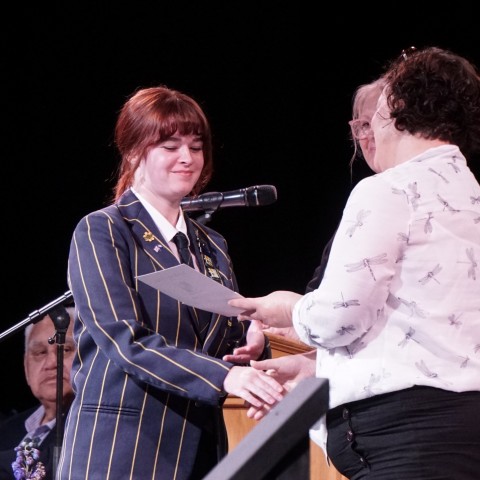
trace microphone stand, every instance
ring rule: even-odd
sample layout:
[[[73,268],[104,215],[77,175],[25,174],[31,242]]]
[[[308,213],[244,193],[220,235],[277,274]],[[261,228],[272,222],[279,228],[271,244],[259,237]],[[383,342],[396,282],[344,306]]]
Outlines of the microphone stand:
[[[53,458],[53,478],[55,478],[58,464],[60,456],[63,439],[64,427],[63,400],[63,372],[64,350],[66,335],[70,321],[70,317],[64,305],[59,305],[50,310],[49,315],[53,322],[56,328],[55,334],[47,340],[49,344],[57,343],[57,360],[56,383],[56,433]]]
[[[195,220],[204,225],[208,223],[211,219],[213,214],[214,213],[218,210],[218,206],[216,209],[211,209],[205,210],[205,212],[201,215],[200,216],[195,218]]]
[[[48,314],[53,321],[56,331],[54,335],[47,340],[49,344],[57,343],[57,361],[56,384],[56,433],[53,456],[53,467],[52,478],[55,478],[63,440],[64,417],[63,410],[63,372],[64,346],[66,338],[66,334],[70,321],[70,317],[64,305],[73,304],[73,295],[71,291],[67,291],[60,297],[30,314],[27,318],[0,334],[0,342],[14,333],[32,323],[36,323]]]

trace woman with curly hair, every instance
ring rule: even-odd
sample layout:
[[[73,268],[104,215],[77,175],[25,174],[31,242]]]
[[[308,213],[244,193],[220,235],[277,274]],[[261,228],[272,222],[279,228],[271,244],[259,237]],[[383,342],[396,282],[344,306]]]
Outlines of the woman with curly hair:
[[[334,239],[323,279],[316,289],[304,295],[279,290],[264,297],[230,300],[231,305],[245,309],[240,319],[252,318],[274,327],[293,326],[300,339],[318,350],[315,376],[328,379],[330,388],[330,408],[319,424],[322,446],[339,472],[351,480],[448,479],[477,480],[480,469],[480,430],[475,421],[480,399],[480,185],[466,162],[478,161],[480,151],[480,79],[477,68],[465,58],[445,49],[431,47],[420,50],[410,49],[392,63],[384,75],[385,85],[371,123],[376,149],[370,168],[378,173],[359,182],[350,195]],[[252,406],[249,416],[259,418],[271,408],[266,405],[262,411]],[[270,372],[275,378],[287,381],[286,377]]]

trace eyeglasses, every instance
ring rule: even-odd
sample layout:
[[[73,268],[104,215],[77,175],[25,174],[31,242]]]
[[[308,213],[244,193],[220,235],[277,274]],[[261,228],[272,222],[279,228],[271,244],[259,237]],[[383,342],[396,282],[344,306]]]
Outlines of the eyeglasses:
[[[402,50],[401,55],[401,57],[404,59],[402,60],[407,60],[407,58],[417,51],[416,47],[412,46]]]
[[[369,121],[362,119],[355,119],[348,122],[351,128],[352,134],[355,139],[360,140],[367,138],[371,131],[371,125]]]

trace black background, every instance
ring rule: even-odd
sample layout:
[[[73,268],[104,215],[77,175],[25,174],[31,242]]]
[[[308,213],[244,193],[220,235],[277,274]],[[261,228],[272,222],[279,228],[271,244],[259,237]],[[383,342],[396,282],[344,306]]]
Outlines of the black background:
[[[328,15],[321,6],[291,2],[286,6],[226,2],[216,7],[198,3],[136,1],[123,4],[81,1],[48,12],[43,5],[17,7],[2,19],[3,207],[3,312],[0,331],[5,332],[66,292],[66,264],[72,231],[82,216],[105,205],[113,187],[117,157],[111,142],[117,111],[135,88],[164,84],[190,94],[205,108],[214,132],[215,173],[206,191],[228,191],[255,185],[275,185],[279,199],[270,206],[222,209],[215,213],[209,225],[225,234],[243,295],[260,296],[276,289],[303,291],[338,220],[351,187],[369,171],[357,160],[350,178],[349,161],[353,152],[348,129],[352,95],[357,85],[369,82],[381,73],[384,65],[408,46],[436,45],[453,50],[480,65],[477,16],[458,1],[446,12],[433,4],[423,6],[427,13],[417,12],[412,4],[385,6],[380,11],[362,3],[352,9],[343,4],[330,6]],[[32,405],[33,399],[22,375],[23,329],[17,329],[0,343],[1,410],[6,412]],[[469,163],[479,178],[478,160]]]

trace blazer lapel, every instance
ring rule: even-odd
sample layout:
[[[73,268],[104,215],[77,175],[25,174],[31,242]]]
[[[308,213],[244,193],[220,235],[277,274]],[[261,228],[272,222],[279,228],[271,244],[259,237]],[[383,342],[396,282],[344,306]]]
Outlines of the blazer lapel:
[[[131,224],[132,233],[138,244],[143,250],[152,260],[159,270],[169,268],[178,265],[179,261],[169,246],[167,242],[160,233],[153,220],[136,196],[129,190],[122,195],[117,206],[124,220]],[[189,306],[185,306],[189,313],[189,317],[193,328],[201,346],[209,329],[212,314]],[[200,254],[198,243],[195,239],[194,225],[187,218],[187,228],[191,244],[201,272],[205,274],[205,267]]]
[[[138,244],[160,269],[169,268],[179,264],[178,260],[166,241],[158,230],[153,220],[136,196],[129,190],[122,195],[117,206],[124,220],[131,225],[132,234],[136,240]]]

